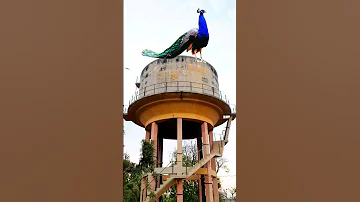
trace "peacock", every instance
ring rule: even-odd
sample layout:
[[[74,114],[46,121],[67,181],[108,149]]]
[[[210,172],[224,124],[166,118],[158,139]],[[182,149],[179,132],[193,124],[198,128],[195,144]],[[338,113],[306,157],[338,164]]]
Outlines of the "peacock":
[[[179,55],[186,50],[187,52],[190,50],[192,51],[192,55],[194,55],[197,62],[205,62],[202,58],[202,49],[208,45],[209,38],[209,34],[206,21],[204,17],[205,10],[198,9],[196,13],[199,13],[199,17],[198,24],[199,28],[194,28],[185,33],[178,38],[171,46],[161,53],[157,53],[151,50],[147,49],[142,51],[142,55],[155,58],[173,58]],[[196,55],[199,51],[201,60],[199,61]]]

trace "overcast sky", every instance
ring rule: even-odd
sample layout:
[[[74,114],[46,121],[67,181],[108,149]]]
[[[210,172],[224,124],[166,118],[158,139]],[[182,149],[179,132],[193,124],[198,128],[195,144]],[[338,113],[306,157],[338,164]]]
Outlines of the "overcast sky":
[[[184,33],[193,28],[198,28],[198,17],[197,8],[204,9],[207,13],[204,14],[208,26],[210,37],[208,46],[202,49],[203,59],[211,64],[216,70],[218,74],[219,88],[229,99],[231,104],[236,104],[236,27],[235,0],[206,0],[201,1],[197,0],[150,0],[146,1],[140,0],[124,0],[124,68],[129,68],[130,70],[124,69],[124,104],[127,105],[136,88],[135,83],[136,79],[146,65],[155,60],[154,58],[145,57],[140,54],[143,49],[149,49],[157,52],[161,52],[170,46],[179,37]],[[229,136],[229,142],[225,147],[223,157],[229,160],[227,164],[230,170],[228,174],[223,171],[219,172],[223,188],[227,188],[236,187],[236,118],[232,123]],[[126,134],[124,138],[124,152],[128,153],[133,162],[138,162],[140,154],[140,141],[145,138],[145,130],[131,122],[124,121],[124,126]],[[169,155],[176,147],[176,140],[164,140],[164,166],[168,164],[170,159]],[[214,129],[214,133],[220,133],[225,127],[225,123]],[[180,55],[192,56],[190,52],[185,52]]]

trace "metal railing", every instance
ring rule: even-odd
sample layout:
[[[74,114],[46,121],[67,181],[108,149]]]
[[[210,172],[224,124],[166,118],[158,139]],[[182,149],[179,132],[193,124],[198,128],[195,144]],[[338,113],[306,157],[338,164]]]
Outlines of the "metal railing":
[[[123,113],[127,113],[128,106],[129,106],[136,101],[143,98],[154,95],[158,94],[176,92],[195,93],[202,94],[214,97],[221,100],[230,106],[229,98],[219,90],[219,89],[209,85],[195,82],[185,81],[175,81],[173,82],[165,82],[153,84],[139,89],[134,94],[129,101],[128,105],[123,105]],[[235,107],[231,107],[231,111],[235,113]],[[234,106],[236,105],[231,105]]]
[[[236,114],[236,105],[234,104],[230,104],[231,113],[234,114]]]
[[[154,180],[155,182],[155,186],[156,188],[159,182],[158,179],[158,177],[162,178],[163,174],[162,176],[162,173],[166,168],[170,166],[170,164],[174,164],[173,163],[172,159],[171,159],[167,166],[164,167],[161,171],[157,173],[160,176],[153,177],[153,179],[149,182],[147,181],[148,184],[151,184]],[[144,200],[143,195],[145,191],[145,198],[149,197],[148,196],[148,188],[146,185],[145,188],[144,187],[141,191],[142,196],[141,194],[141,199]],[[158,163],[155,163],[155,165],[158,165]],[[156,158],[156,162],[157,160],[159,158]],[[173,170],[172,173],[173,175]]]
[[[126,105],[123,105],[123,114],[126,114],[128,111],[128,107],[130,106]]]

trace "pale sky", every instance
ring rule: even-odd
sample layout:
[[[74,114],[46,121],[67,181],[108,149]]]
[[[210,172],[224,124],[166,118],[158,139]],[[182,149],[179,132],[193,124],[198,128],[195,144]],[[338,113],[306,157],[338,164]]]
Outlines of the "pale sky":
[[[149,49],[157,52],[161,52],[167,48],[184,33],[193,28],[198,28],[198,17],[197,8],[204,9],[207,13],[204,14],[208,27],[210,37],[208,46],[202,49],[203,59],[212,65],[216,70],[218,74],[219,88],[229,99],[231,104],[236,104],[236,16],[235,0],[180,0],[150,0],[146,1],[142,0],[124,0],[124,104],[127,105],[136,88],[135,83],[141,72],[146,65],[155,60],[155,58],[145,57],[141,55],[142,50]],[[225,146],[223,157],[230,161],[227,164],[230,170],[228,174],[223,171],[219,171],[218,175],[221,179],[223,188],[227,188],[236,187],[236,119],[232,122],[229,137],[229,143]],[[126,134],[124,137],[124,152],[128,153],[132,161],[138,163],[140,155],[140,141],[145,138],[145,130],[131,122],[124,121],[124,127]],[[170,159],[169,155],[176,147],[176,140],[164,140],[164,166],[168,164]],[[214,129],[214,133],[220,134],[225,127],[225,123]],[[191,56],[191,53],[186,51],[180,55]]]

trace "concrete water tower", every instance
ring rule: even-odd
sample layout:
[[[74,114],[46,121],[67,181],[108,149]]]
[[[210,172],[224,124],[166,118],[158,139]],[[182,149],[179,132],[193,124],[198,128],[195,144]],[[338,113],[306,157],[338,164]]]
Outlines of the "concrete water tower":
[[[219,89],[218,76],[215,68],[208,63],[196,62],[194,57],[179,56],[172,59],[157,59],[146,66],[140,76],[140,81],[136,83],[138,90],[129,102],[129,105],[124,107],[124,117],[125,121],[131,121],[145,129],[145,141],[153,141],[155,148],[155,172],[159,174],[154,177],[151,173],[144,177],[141,189],[140,201],[161,201],[161,195],[175,183],[177,192],[177,202],[183,202],[183,180],[197,180],[199,184],[199,201],[204,202],[219,202],[218,185],[216,177],[215,158],[221,156],[225,145],[228,141],[228,137],[231,121],[236,118],[235,107],[231,107],[227,98]],[[182,141],[186,139],[197,139],[199,161],[192,167],[182,166]],[[163,139],[170,139],[177,140],[177,151],[176,166],[163,165]],[[221,139],[214,141],[213,128],[227,122]],[[150,189],[146,189],[146,182],[150,183]]]

